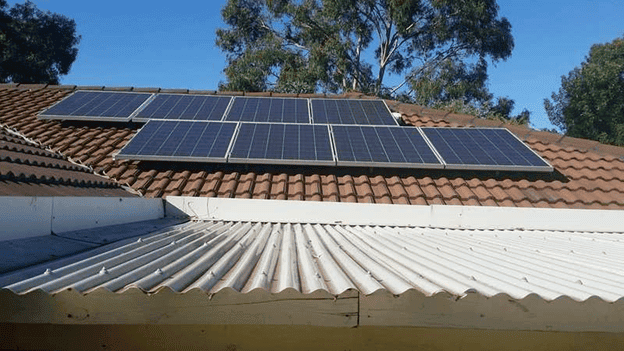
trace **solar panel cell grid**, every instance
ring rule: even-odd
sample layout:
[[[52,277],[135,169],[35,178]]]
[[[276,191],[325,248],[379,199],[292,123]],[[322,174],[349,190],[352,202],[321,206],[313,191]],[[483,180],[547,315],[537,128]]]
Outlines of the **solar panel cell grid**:
[[[228,149],[236,128],[236,123],[213,122],[172,121],[153,120],[148,122],[120,152],[116,158],[125,158],[160,161],[162,160],[202,162],[225,162]]]
[[[417,128],[380,126],[354,126],[342,125],[332,127],[336,149],[338,165],[380,166],[385,167],[430,168],[442,168],[442,165],[431,148],[427,144]]]
[[[102,92],[78,91],[45,111],[40,116],[41,118],[50,119],[97,120],[108,121],[128,121],[130,117],[152,94],[142,93],[130,93]]]
[[[333,165],[334,161],[329,134],[328,126],[320,126],[301,124],[277,124],[255,123],[241,123],[238,134],[232,148],[229,158],[229,162],[240,162],[302,164]]]
[[[286,98],[254,98],[236,97],[225,119],[229,121],[265,122],[280,123],[309,123],[309,118],[308,103],[306,99]]]
[[[146,121],[152,119],[182,120],[205,121],[218,121],[222,119],[224,114],[231,99],[230,97],[212,96],[190,95],[159,94],[142,110],[140,111],[134,119],[136,121]]]
[[[397,125],[396,122],[382,100],[355,100],[333,99],[311,99],[313,120],[317,124],[343,124],[366,125]]]
[[[521,142],[506,129],[498,128],[488,129],[470,128],[423,128],[424,133],[443,159],[447,168],[468,169],[503,170],[551,171],[553,169],[529,148]]]

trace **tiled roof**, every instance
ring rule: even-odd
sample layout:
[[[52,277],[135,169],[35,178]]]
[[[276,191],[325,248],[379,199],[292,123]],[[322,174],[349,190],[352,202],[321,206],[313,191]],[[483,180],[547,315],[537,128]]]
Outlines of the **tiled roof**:
[[[18,133],[5,128],[0,127],[0,196],[137,196],[125,190],[115,181],[94,174],[90,168],[72,162],[59,153],[47,149],[25,138]]]
[[[411,204],[441,204],[460,205],[624,209],[624,148],[600,144],[594,141],[573,138],[464,115],[459,115],[388,100],[388,105],[393,111],[400,112],[406,122],[418,126],[503,126],[508,128],[555,167],[553,174],[538,174],[511,172],[489,172],[373,169],[336,167],[306,167],[139,162],[135,161],[114,161],[111,156],[128,142],[141,125],[85,122],[65,122],[37,120],[37,113],[77,89],[105,89],[100,87],[0,85],[0,123],[15,129],[26,136],[91,167],[98,173],[103,174],[150,197],[161,197],[171,195],[353,202]],[[222,92],[176,90],[175,93],[208,94],[229,94]],[[163,89],[114,88],[113,90],[171,92]],[[348,94],[349,98],[366,98],[356,94]]]

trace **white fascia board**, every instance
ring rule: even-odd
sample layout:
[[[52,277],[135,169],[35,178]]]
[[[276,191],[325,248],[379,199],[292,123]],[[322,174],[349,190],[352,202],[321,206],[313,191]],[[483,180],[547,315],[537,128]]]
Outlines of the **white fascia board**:
[[[594,210],[467,206],[437,205],[424,206],[410,205],[372,204],[278,200],[207,198],[168,196],[166,200],[167,216],[188,216],[199,219],[236,221],[277,222],[298,222],[332,224],[366,225],[416,226],[475,229],[514,229],[564,231],[624,232],[624,211],[614,210]]]

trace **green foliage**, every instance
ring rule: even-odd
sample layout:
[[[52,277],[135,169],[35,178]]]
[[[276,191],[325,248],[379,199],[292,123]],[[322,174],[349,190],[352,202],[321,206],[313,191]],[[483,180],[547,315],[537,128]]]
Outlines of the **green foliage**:
[[[32,2],[27,1],[23,4],[16,4],[7,12],[7,4],[6,0],[0,0],[0,82],[37,83],[58,84],[60,76],[68,73],[72,64],[76,59],[78,51],[77,46],[81,38],[76,33],[76,25],[74,21],[62,15],[40,11]]]
[[[217,30],[217,44],[226,54],[229,63],[225,70],[227,82],[220,85],[222,89],[253,91],[272,90],[286,92],[309,92],[322,91],[335,93],[356,90],[381,96],[401,94],[415,95],[429,101],[447,100],[467,95],[467,101],[488,99],[489,94],[485,88],[487,60],[496,61],[508,58],[513,48],[510,23],[504,18],[498,19],[498,6],[494,0],[258,0],[228,0],[221,13],[227,27]],[[384,86],[384,80],[388,74],[403,76],[403,82],[394,87]],[[429,78],[440,80],[439,84],[427,84]],[[413,86],[413,90],[405,91],[406,86]]]
[[[593,45],[590,50],[589,54],[581,66],[574,69],[566,76],[562,76],[562,85],[558,92],[551,95],[552,100],[544,99],[545,108],[551,122],[569,136],[591,139],[606,143],[624,146],[624,38],[619,38],[609,43]]]
[[[486,101],[492,98],[486,86],[487,76],[487,64],[482,60],[478,64],[472,65],[456,60],[448,59],[441,63],[436,67],[431,67],[422,71],[420,75],[411,80],[412,88],[416,93],[415,102],[422,105],[428,106],[457,100],[461,100],[467,104]]]
[[[528,125],[530,118],[530,111],[525,108],[522,112],[515,116],[511,114],[516,102],[507,97],[498,97],[494,105],[491,100],[479,103],[468,103],[463,99],[457,99],[435,102],[429,106],[433,108],[443,110],[454,113],[458,113],[472,115],[480,118],[504,121],[510,123],[521,125]]]

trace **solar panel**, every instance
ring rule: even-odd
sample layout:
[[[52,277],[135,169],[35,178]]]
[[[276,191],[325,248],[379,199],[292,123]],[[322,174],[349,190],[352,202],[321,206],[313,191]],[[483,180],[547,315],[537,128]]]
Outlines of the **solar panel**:
[[[371,126],[331,125],[336,151],[337,165],[418,168],[443,168],[442,164],[416,127]]]
[[[119,159],[151,160],[158,161],[215,162],[225,162],[228,150],[237,125],[236,123],[216,122],[175,121],[159,120],[150,120],[145,125],[115,157]]]
[[[248,123],[241,123],[229,157],[227,162],[254,163],[292,164],[319,165],[335,165],[328,128],[326,125],[294,124]]]
[[[356,100],[334,99],[312,99],[311,102],[313,123],[318,124],[345,124],[368,125],[398,125],[385,104],[383,100]]]
[[[151,119],[182,120],[207,121],[217,121],[221,120],[231,100],[231,97],[217,96],[187,95],[173,94],[159,94],[143,109],[133,118],[133,121],[145,122]]]
[[[451,169],[496,170],[527,171],[539,171],[550,172],[554,169],[532,150],[506,129],[502,128],[421,128],[425,134],[446,164],[446,168]]]
[[[236,97],[233,102],[231,108],[224,120],[233,121],[265,122],[282,123],[310,123],[307,99],[291,98],[263,98],[241,97]]]
[[[41,113],[38,118],[45,119],[86,120],[123,122],[129,121],[132,114],[144,103],[148,100],[151,94],[147,93],[117,92],[93,91],[78,91]]]

